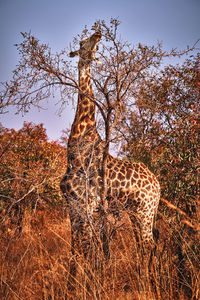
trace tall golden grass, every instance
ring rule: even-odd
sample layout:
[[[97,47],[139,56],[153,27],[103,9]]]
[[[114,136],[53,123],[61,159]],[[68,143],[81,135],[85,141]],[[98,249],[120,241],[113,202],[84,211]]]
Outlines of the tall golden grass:
[[[72,255],[70,249],[70,224],[68,216],[61,210],[41,209],[34,213],[25,212],[23,223],[23,229],[20,236],[17,234],[15,226],[8,217],[1,226],[0,268],[1,272],[0,283],[0,298],[5,300],[26,299],[109,299],[136,299],[140,300],[149,299],[200,299],[200,263],[198,253],[193,244],[195,236],[197,245],[199,237],[197,233],[191,234],[187,241],[183,242],[177,225],[174,231],[170,225],[171,220],[159,213],[156,225],[160,233],[156,251],[151,260],[151,264],[147,265],[142,251],[138,249],[137,243],[128,219],[124,216],[122,223],[111,242],[111,253],[110,260],[104,263],[102,268],[98,270],[91,267],[83,257],[79,256],[76,260],[78,266],[76,278],[74,278],[74,289],[68,289],[69,268]],[[181,249],[179,249],[179,241]]]

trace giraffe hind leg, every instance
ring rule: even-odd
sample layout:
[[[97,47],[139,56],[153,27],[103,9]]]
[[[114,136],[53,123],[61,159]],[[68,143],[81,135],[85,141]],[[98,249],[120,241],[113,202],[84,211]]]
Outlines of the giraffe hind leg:
[[[142,244],[142,247],[145,249],[150,249],[154,248],[153,228],[153,226],[154,214],[152,213],[147,216],[144,212],[145,211],[138,211],[136,212],[131,210],[131,211],[128,212],[132,225],[136,240],[139,245]]]

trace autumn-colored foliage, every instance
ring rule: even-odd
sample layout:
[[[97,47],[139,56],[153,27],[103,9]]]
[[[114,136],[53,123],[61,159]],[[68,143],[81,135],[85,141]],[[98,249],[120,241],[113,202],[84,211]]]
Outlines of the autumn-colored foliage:
[[[189,216],[198,222],[195,205],[199,195],[199,168],[200,162],[199,149],[200,115],[199,108],[200,90],[199,86],[200,78],[200,57],[198,55],[185,61],[182,66],[168,66],[158,76],[149,79],[145,79],[144,85],[139,88],[136,96],[136,111],[130,114],[128,122],[123,124],[126,141],[124,145],[124,153],[131,159],[142,161],[150,167],[157,175],[161,184],[162,190],[162,196],[185,211]]]
[[[39,206],[45,203],[55,206],[57,206],[63,203],[63,199],[59,187],[60,179],[66,168],[66,151],[58,142],[49,142],[43,124],[35,125],[31,123],[24,123],[23,128],[17,131],[13,129],[1,129],[1,152],[0,173],[1,183],[0,192],[1,196],[0,200],[1,210],[5,215],[8,214],[13,215],[13,222],[16,218],[16,224],[21,225],[24,210],[35,210]]]

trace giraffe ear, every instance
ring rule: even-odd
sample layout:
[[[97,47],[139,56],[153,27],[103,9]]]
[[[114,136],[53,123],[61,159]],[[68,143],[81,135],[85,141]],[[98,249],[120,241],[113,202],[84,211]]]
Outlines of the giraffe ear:
[[[78,56],[79,52],[77,51],[72,51],[68,54],[67,55],[67,56],[72,57]]]

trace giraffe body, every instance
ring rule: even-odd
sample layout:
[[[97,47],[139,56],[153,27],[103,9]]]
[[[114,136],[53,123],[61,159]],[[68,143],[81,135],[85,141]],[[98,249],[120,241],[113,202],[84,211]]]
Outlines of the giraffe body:
[[[141,231],[141,235],[143,242],[151,246],[155,245],[154,244],[153,237],[152,229],[153,231],[153,223],[155,215],[157,211],[158,206],[160,197],[160,186],[155,176],[143,163],[137,162],[133,163],[122,161],[113,157],[109,155],[107,165],[107,180],[108,184],[107,189],[107,196],[111,203],[113,199],[115,203],[117,200],[117,205],[121,211],[127,211],[132,222],[136,220],[139,225]],[[108,206],[113,204],[109,203],[108,202]]]
[[[98,211],[101,199],[102,185],[102,170],[103,156],[105,145],[97,131],[95,117],[95,105],[91,82],[90,65],[94,57],[96,46],[101,38],[101,33],[95,33],[89,38],[80,43],[80,50],[75,53],[79,55],[79,94],[76,115],[71,130],[70,136],[68,142],[67,154],[68,160],[66,173],[61,182],[61,188],[66,198],[71,221],[72,239],[72,250],[77,247],[82,248],[85,254],[89,253],[88,247],[92,233],[92,229],[95,222],[96,211]],[[160,196],[160,187],[155,175],[153,175],[143,163],[133,163],[125,162],[108,155],[106,159],[107,166],[105,174],[106,178],[106,200],[108,204],[108,211],[113,202],[117,202],[119,210],[126,210],[129,214],[133,223],[136,217],[140,225],[142,241],[152,244],[153,240],[152,227],[153,229],[153,220],[157,210]],[[70,54],[74,57],[74,52]]]

